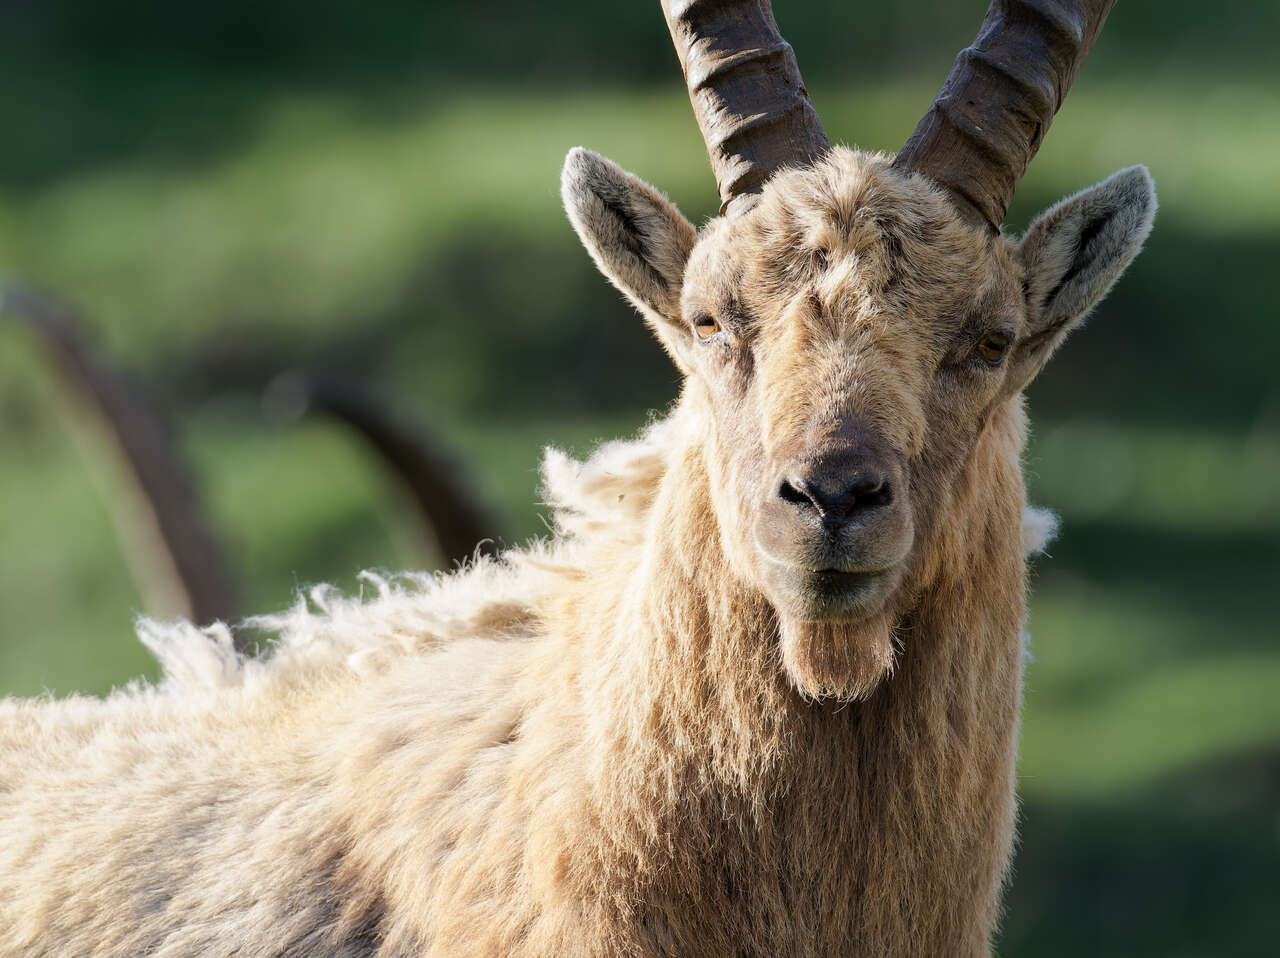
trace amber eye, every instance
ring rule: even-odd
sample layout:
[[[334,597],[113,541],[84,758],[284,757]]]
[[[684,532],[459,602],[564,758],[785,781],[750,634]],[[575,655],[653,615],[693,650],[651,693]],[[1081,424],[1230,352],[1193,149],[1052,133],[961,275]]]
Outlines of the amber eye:
[[[694,320],[694,328],[696,333],[700,338],[705,340],[710,338],[720,331],[720,324],[712,317],[708,315],[703,315]]]
[[[994,366],[1000,364],[1008,350],[1009,339],[1001,334],[993,334],[984,338],[977,346],[978,353],[986,362]]]

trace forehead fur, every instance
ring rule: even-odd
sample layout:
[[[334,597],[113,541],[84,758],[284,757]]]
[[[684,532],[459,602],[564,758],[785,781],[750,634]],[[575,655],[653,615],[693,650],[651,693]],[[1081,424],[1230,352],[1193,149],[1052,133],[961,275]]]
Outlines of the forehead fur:
[[[758,318],[777,314],[780,297],[787,302],[803,291],[813,296],[824,313],[847,316],[871,313],[938,320],[945,326],[964,321],[966,313],[1016,313],[1019,305],[1020,275],[1006,240],[964,224],[940,189],[921,176],[895,170],[887,156],[837,147],[822,161],[810,168],[785,170],[771,180],[754,210],[732,221],[717,219],[707,227],[690,262],[689,286],[716,297],[732,297],[733,305]]]

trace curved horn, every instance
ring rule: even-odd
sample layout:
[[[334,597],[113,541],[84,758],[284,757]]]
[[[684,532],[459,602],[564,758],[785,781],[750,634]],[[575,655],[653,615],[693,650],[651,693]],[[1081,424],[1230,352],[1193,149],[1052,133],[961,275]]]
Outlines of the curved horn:
[[[119,495],[108,496],[107,505],[123,544],[125,557],[153,614],[185,616],[200,624],[238,618],[238,604],[233,579],[223,549],[207,520],[195,485],[163,420],[126,375],[89,346],[72,311],[25,287],[0,283],[0,311],[19,318],[38,335],[50,353],[63,380],[99,421],[125,481]]]
[[[708,151],[722,203],[720,213],[735,216],[750,208],[767,178],[781,166],[807,164],[828,150],[828,141],[802,81],[792,48],[780,35],[768,0],[662,0],[662,6],[686,80],[694,112]]]
[[[973,223],[999,229],[1015,189],[1097,37],[1116,0],[993,0],[975,42],[960,53],[939,95],[893,163],[897,168],[924,173],[951,191],[962,214]]]

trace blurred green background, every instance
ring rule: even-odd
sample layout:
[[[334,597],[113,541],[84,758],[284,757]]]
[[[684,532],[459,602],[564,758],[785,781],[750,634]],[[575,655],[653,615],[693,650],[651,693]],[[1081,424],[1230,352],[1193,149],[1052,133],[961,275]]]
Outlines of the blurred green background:
[[[500,511],[507,542],[542,533],[535,482],[539,448],[548,442],[586,451],[595,440],[628,433],[675,397],[675,374],[638,320],[594,271],[558,209],[558,165],[570,145],[589,144],[667,191],[695,221],[713,214],[716,195],[657,3],[314,2],[229,0],[220,4],[16,1],[0,5],[0,275],[35,283],[80,306],[100,348],[131,369],[171,417],[235,567],[246,608],[273,611],[313,581],[357,589],[356,570],[432,566],[406,520],[405,500],[348,432],[318,421],[284,428],[263,413],[262,390],[279,370],[299,367],[369,384],[417,413],[458,451]],[[1036,571],[1021,769],[1024,825],[1000,948],[1002,955],[1274,955],[1280,932],[1280,379],[1280,77],[1272,47],[1280,31],[1280,5],[1122,0],[1021,188],[1008,224],[1020,230],[1037,210],[1131,162],[1151,166],[1163,205],[1145,254],[1029,392],[1036,430],[1027,465],[1034,499],[1062,515],[1063,533]],[[0,694],[102,692],[153,668],[130,628],[144,601],[125,567],[104,500],[118,492],[39,348],[21,326],[0,323]],[[901,145],[980,21],[986,2],[780,0],[776,10],[832,139],[890,151]]]

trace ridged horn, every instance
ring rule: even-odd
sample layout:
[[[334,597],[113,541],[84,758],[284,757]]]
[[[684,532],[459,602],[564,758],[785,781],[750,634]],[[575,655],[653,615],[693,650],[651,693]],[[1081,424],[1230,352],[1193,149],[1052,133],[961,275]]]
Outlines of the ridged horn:
[[[896,168],[924,173],[950,191],[959,209],[971,222],[999,230],[1015,189],[1102,28],[1116,0],[993,0],[974,43],[961,52],[936,99],[894,161]]]
[[[32,289],[0,283],[0,312],[21,319],[41,340],[70,391],[78,397],[117,461],[123,494],[111,496],[106,504],[124,548],[125,556],[150,612],[163,616],[184,616],[199,624],[238,619],[239,611],[234,583],[222,546],[208,523],[196,488],[165,422],[122,369],[117,368],[89,344],[73,311]]]
[[[662,7],[682,67],[696,119],[704,139],[719,192],[722,215],[735,216],[750,208],[768,177],[783,165],[806,165],[829,150],[828,140],[802,82],[793,50],[778,31],[769,0],[662,0]]]

